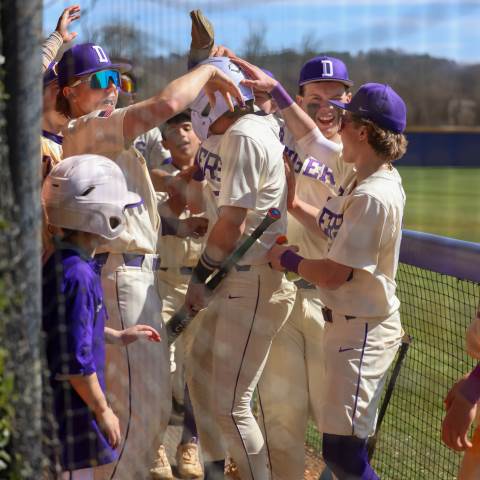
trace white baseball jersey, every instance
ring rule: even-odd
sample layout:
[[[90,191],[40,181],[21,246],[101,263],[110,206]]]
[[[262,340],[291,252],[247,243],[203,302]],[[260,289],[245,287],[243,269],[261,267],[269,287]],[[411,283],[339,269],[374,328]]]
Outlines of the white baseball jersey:
[[[203,142],[197,155],[197,159],[216,198],[218,207],[225,206],[234,206],[248,209],[246,224],[244,235],[249,235],[261,222],[270,208],[278,208],[282,213],[282,218],[269,227],[257,242],[252,246],[239,263],[243,265],[259,265],[267,263],[266,256],[269,249],[275,244],[276,238],[286,233],[286,187],[283,160],[283,148],[270,121],[263,116],[248,114],[238,120],[222,135],[212,135]]]
[[[171,164],[172,161],[170,152],[163,147],[162,141],[163,139],[161,133],[160,128],[156,127],[138,136],[133,142],[133,145],[142,155],[146,159],[148,170],[157,169],[162,169],[167,165]]]
[[[296,193],[299,198],[309,204],[320,208],[324,205],[329,197],[335,196],[341,193],[341,185],[349,182],[354,174],[353,165],[344,162],[340,153],[333,152],[327,156],[322,150],[317,158],[305,152],[301,146],[296,142],[292,134],[286,127],[280,130],[280,138],[285,147],[285,153],[292,163],[296,177]],[[288,232],[287,236],[290,244],[294,244],[300,246],[300,254],[308,258],[323,258],[327,252],[327,239],[321,238],[313,232],[306,228],[291,215],[288,216]]]
[[[96,111],[92,113],[70,121],[64,129],[64,138],[63,147],[64,157],[86,153],[94,153],[105,156],[116,162],[122,170],[126,178],[128,189],[137,193],[141,196],[142,202],[137,205],[128,206],[125,211],[127,221],[126,228],[118,238],[109,242],[99,250],[117,253],[133,252],[138,253],[156,253],[158,238],[161,226],[160,219],[157,209],[157,199],[145,160],[134,148],[127,148],[123,134],[123,121],[126,109],[118,109],[113,111]]]
[[[162,259],[162,268],[178,268],[184,266],[192,267],[196,265],[203,249],[207,237],[197,238],[192,237],[182,238],[170,235],[164,236],[159,239],[161,251],[166,253]],[[174,176],[178,175],[181,171],[171,162],[162,164],[159,169],[169,174]],[[180,219],[190,218],[192,215],[187,207],[179,216]],[[165,193],[164,202],[168,200],[168,194]],[[203,215],[194,215],[197,216],[205,216]]]
[[[400,176],[395,168],[390,170],[381,169],[368,177],[355,186],[355,181],[348,185],[340,196],[330,198],[317,217],[319,227],[328,238],[329,246],[327,258],[336,262],[354,268],[353,277],[336,290],[319,289],[323,303],[338,314],[362,317],[387,317],[399,309],[399,301],[395,294],[396,287],[395,276],[397,270],[401,237],[401,229],[405,198]]]
[[[106,263],[102,269],[102,286],[109,319],[107,325],[116,329],[122,329],[139,323],[151,325],[158,330],[163,338],[165,330],[161,314],[162,304],[156,288],[157,250],[160,223],[155,192],[145,160],[135,148],[126,144],[123,134],[123,123],[126,109],[108,110],[96,111],[69,122],[63,131],[64,136],[63,147],[65,157],[85,153],[97,153],[115,161],[125,175],[128,188],[141,196],[142,201],[125,209],[126,227],[121,236],[102,247],[102,252],[109,252]],[[152,458],[167,427],[171,406],[171,390],[167,342],[154,345],[139,342],[124,349],[107,349],[106,374],[107,391],[118,413],[123,433],[130,417],[130,429],[116,475],[121,480],[141,478],[151,465]],[[115,463],[99,467],[94,478],[109,478]],[[141,266],[126,265],[126,253],[141,255]]]
[[[269,479],[267,447],[250,407],[253,392],[263,369],[273,338],[286,319],[293,305],[295,288],[281,273],[273,270],[267,265],[266,254],[278,237],[286,232],[286,186],[283,162],[283,147],[278,138],[278,131],[273,123],[264,116],[249,114],[240,118],[222,136],[212,135],[203,142],[196,158],[219,206],[234,206],[247,209],[246,236],[262,221],[270,207],[279,208],[284,215],[266,231],[240,262],[245,268],[233,268],[217,289],[210,303],[201,315],[187,363],[187,379],[204,453],[208,459],[218,459],[224,456],[222,438],[238,466],[240,475],[245,480]]]

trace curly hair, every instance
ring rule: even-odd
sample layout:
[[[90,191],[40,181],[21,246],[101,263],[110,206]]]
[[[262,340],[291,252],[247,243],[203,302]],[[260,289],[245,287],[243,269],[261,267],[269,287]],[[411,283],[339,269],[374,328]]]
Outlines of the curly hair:
[[[408,141],[403,133],[396,133],[381,127],[372,121],[357,115],[353,114],[352,119],[356,125],[363,125],[367,127],[367,136],[369,144],[378,155],[384,158],[386,162],[391,163],[400,159],[406,152]]]

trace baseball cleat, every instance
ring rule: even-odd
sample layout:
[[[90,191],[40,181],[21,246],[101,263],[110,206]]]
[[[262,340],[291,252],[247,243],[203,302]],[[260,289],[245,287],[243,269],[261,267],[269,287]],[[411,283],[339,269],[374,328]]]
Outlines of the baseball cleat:
[[[186,479],[199,478],[203,476],[203,470],[199,458],[199,454],[198,445],[194,442],[190,443],[180,444],[177,449],[176,455],[177,467],[178,472],[182,479]]]
[[[172,480],[174,479],[171,467],[166,454],[165,448],[162,444],[157,451],[157,457],[154,463],[154,465],[150,470],[150,476],[152,480]]]

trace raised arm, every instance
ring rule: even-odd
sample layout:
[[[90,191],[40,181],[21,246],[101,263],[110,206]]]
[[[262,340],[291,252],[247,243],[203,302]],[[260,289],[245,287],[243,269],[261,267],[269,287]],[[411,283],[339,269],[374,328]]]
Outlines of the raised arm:
[[[337,158],[342,148],[338,143],[326,139],[320,131],[313,120],[293,100],[278,81],[265,74],[261,69],[238,57],[231,58],[252,78],[241,82],[247,86],[257,90],[266,92],[271,94],[278,106],[288,128],[298,143],[306,137],[312,140],[301,146],[306,148],[305,153],[323,161],[328,166]]]
[[[169,83],[162,91],[153,97],[128,107],[124,120],[123,127],[125,142],[131,141],[139,135],[166,121],[171,117],[187,108],[204,88],[212,104],[214,104],[214,94],[217,90],[222,94],[230,108],[233,112],[232,96],[236,99],[239,104],[243,103],[241,92],[235,84],[218,69],[211,65],[202,65]]]
[[[64,9],[58,20],[56,28],[44,42],[42,46],[42,62],[43,72],[45,72],[50,64],[55,58],[59,50],[63,43],[68,43],[78,36],[76,32],[69,32],[68,28],[72,22],[80,18],[80,5],[73,5]]]

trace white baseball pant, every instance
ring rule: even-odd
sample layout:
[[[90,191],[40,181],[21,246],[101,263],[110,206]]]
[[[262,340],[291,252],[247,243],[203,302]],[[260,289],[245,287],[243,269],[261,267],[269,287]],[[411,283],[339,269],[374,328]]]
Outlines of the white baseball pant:
[[[287,321],[274,338],[268,359],[257,388],[259,405],[260,421],[269,453],[273,480],[303,480],[305,464],[305,437],[308,421],[311,414],[317,424],[320,417],[320,398],[324,393],[324,385],[323,370],[324,366],[323,349],[324,318],[322,312],[323,305],[319,299],[317,290],[313,287],[308,289],[301,288],[297,290],[295,304]]]
[[[114,411],[120,419],[122,442],[125,446],[115,474],[115,480],[131,480],[135,478],[147,478],[149,469],[155,458],[156,450],[162,441],[171,414],[171,390],[169,360],[165,329],[161,316],[162,302],[158,295],[155,272],[158,267],[158,256],[150,254],[135,256],[129,253],[129,258],[136,258],[142,266],[128,266],[123,254],[109,254],[102,271],[102,284],[108,315],[107,327],[121,329],[137,324],[149,324],[158,330],[162,339],[160,343],[138,341],[126,347],[107,346],[106,372],[107,395]],[[95,468],[95,480],[102,480],[109,477],[116,463]],[[127,427],[130,416],[128,435]]]
[[[286,320],[293,306],[296,288],[279,272],[274,271],[267,265],[245,267],[239,272],[235,268],[221,284],[196,327],[195,340],[189,362],[201,370],[201,376],[188,374],[188,381],[195,380],[194,384],[189,386],[202,448],[216,460],[224,458],[225,450],[219,447],[218,435],[220,431],[228,451],[238,466],[241,478],[245,480],[269,480],[268,453],[261,431],[251,411],[251,399],[266,361],[273,338]],[[208,362],[201,365],[196,364],[196,359],[201,359],[199,349]],[[200,340],[203,334],[202,323],[207,326],[204,341]]]

